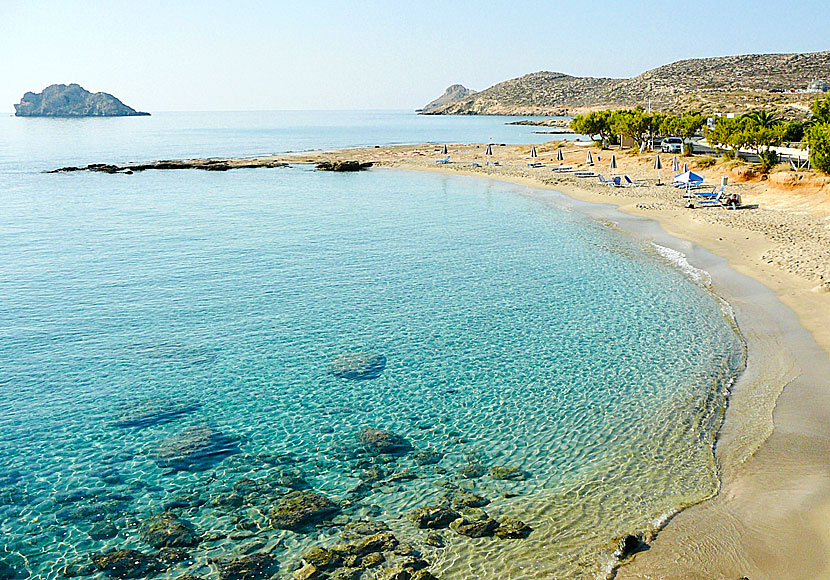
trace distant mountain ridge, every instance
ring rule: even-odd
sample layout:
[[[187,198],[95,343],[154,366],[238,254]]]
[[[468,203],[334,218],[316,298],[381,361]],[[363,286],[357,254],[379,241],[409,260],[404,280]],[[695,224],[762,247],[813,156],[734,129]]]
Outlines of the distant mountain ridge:
[[[126,105],[113,95],[103,92],[91,93],[79,85],[74,83],[68,85],[54,84],[47,87],[40,93],[26,92],[20,102],[15,105],[16,116],[25,117],[103,117],[126,116],[148,116],[150,113],[140,112]]]
[[[818,79],[830,81],[830,51],[810,53],[784,54],[758,54],[683,60],[652,69],[630,79],[577,77],[555,72],[541,71],[499,83],[475,94],[422,111],[430,114],[565,115],[601,107],[648,107],[650,98],[652,110],[674,111],[695,109],[705,113],[742,111],[748,108],[768,107],[788,109],[804,112],[816,94],[805,92],[811,82]]]

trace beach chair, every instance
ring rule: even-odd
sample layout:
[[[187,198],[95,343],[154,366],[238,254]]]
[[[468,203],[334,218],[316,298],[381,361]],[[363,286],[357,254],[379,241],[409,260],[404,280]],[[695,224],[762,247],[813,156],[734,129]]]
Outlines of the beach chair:
[[[620,186],[620,178],[616,177],[610,180],[605,179],[601,174],[597,174],[598,179],[601,184],[609,186]]]
[[[570,166],[556,166],[558,167],[553,167],[552,166],[551,171],[558,171],[567,172],[572,171],[573,168]]]
[[[535,168],[541,167],[544,165],[540,162],[531,162],[532,163],[527,163],[527,166]]]
[[[482,167],[481,164],[477,163],[478,162],[473,162],[471,165],[471,167],[478,168]]]
[[[647,184],[644,182],[633,181],[628,175],[624,175],[624,179],[627,185],[633,187],[645,186]]]
[[[450,158],[449,154],[446,158],[439,160],[435,161],[436,164],[447,164],[450,162]]]

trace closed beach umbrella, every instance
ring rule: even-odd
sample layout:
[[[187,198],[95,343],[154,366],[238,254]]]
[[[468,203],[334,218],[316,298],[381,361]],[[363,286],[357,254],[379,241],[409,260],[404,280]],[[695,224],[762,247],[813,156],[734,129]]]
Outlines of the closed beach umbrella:
[[[684,163],[683,168],[683,173],[685,173],[689,171],[688,167],[688,163]]]
[[[677,157],[675,156],[674,155],[672,162],[672,169],[675,173],[679,173],[680,169],[679,161]]]
[[[535,146],[533,146],[530,154],[531,158],[535,158],[538,157],[537,151]]]
[[[586,164],[591,165],[594,163],[593,158],[591,151],[588,151],[586,157]]]
[[[447,153],[448,155],[448,149],[446,144],[444,144],[442,148],[442,154],[446,155]]]
[[[661,160],[659,153],[655,159],[654,168],[657,172],[657,183],[660,184],[660,171],[663,167]]]
[[[613,178],[614,172],[617,168],[617,163],[615,154],[612,154],[611,162],[610,163],[610,167],[612,176]]]
[[[561,162],[562,161],[564,161],[564,156],[561,148],[558,148],[557,150],[556,159]]]
[[[492,148],[492,144],[488,144],[485,151],[485,155],[492,156],[493,154]]]

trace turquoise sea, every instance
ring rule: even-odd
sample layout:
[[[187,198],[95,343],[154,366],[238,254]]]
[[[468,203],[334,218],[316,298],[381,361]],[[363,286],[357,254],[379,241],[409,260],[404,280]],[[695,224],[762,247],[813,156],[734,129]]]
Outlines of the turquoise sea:
[[[658,246],[573,210],[557,193],[527,196],[527,188],[489,180],[379,169],[357,174],[316,173],[310,166],[218,172],[152,171],[130,175],[41,173],[62,165],[215,155],[248,155],[351,145],[430,142],[540,142],[550,138],[499,118],[420,117],[402,112],[296,112],[288,113],[168,113],[146,118],[63,120],[0,117],[0,579],[117,575],[176,579],[187,573],[208,579],[292,577],[306,549],[337,544],[350,521],[382,522],[440,578],[596,578],[609,568],[614,536],[651,530],[676,510],[711,496],[719,485],[713,450],[731,382],[743,365],[743,345],[725,304],[707,290],[704,275],[691,275]],[[517,517],[534,529],[526,538],[467,537],[450,529],[421,530],[404,516],[416,507],[440,503],[464,490],[484,497],[487,517]],[[271,512],[291,491],[311,489],[337,503],[331,514],[298,531],[275,528]],[[192,541],[166,564],[146,532],[148,519],[162,512],[184,522]],[[377,378],[353,380],[332,376],[330,362],[346,352],[382,355],[387,363]],[[142,569],[97,571],[90,555],[135,549],[151,561]],[[376,453],[358,438],[366,427],[387,430],[407,441],[397,453]],[[350,567],[354,578],[383,577],[402,555],[389,553],[377,568]],[[222,562],[266,553],[268,565],[230,573]],[[507,480],[493,477],[492,468],[516,468]]]

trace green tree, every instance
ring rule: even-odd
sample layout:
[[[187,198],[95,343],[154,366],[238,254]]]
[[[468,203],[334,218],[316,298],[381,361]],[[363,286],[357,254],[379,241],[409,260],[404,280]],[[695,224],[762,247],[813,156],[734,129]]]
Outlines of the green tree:
[[[811,107],[811,111],[813,116],[813,122],[824,123],[830,123],[830,93],[822,100],[817,99]]]
[[[625,136],[633,140],[639,148],[648,137],[651,124],[651,118],[641,110],[617,110],[612,113],[610,121],[611,129],[614,134]]]
[[[705,119],[700,113],[684,113],[680,119],[679,126],[680,134],[685,138],[690,139],[699,133],[705,123]]]
[[[602,141],[603,147],[610,139],[612,134],[610,121],[611,111],[593,111],[583,115],[577,115],[571,122],[571,128],[576,133],[590,136],[592,139],[597,140],[597,136]]]
[[[763,128],[770,128],[776,126],[781,122],[774,112],[763,110],[757,110],[743,116],[747,119],[750,120],[757,125]]]
[[[815,122],[807,129],[806,136],[807,142],[810,149],[809,159],[813,167],[826,174],[830,174],[830,120],[827,121]],[[825,99],[828,103],[830,106],[830,99]]]
[[[786,124],[783,141],[788,142],[800,142],[804,137],[805,128],[802,122],[794,121]]]

